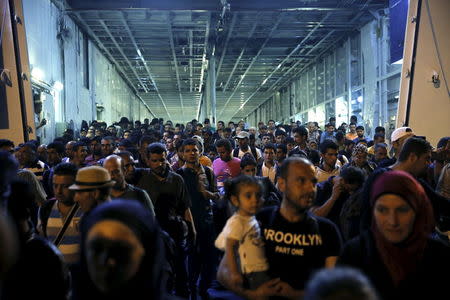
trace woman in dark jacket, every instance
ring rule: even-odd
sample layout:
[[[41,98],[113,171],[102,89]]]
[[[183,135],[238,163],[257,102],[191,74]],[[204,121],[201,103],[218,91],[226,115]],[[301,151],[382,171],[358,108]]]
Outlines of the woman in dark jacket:
[[[338,260],[338,264],[347,265],[358,268],[367,275],[379,292],[383,299],[437,299],[446,292],[446,277],[439,274],[446,274],[450,267],[450,249],[443,244],[431,239],[430,235],[434,227],[434,222],[432,206],[421,185],[408,173],[401,171],[390,171],[382,174],[375,180],[370,197],[372,220],[371,228],[358,237],[348,242]]]

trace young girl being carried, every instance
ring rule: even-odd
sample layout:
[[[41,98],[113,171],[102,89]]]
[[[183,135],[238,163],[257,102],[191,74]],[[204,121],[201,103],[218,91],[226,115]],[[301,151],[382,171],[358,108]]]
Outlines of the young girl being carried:
[[[262,204],[262,187],[256,178],[244,175],[225,181],[225,193],[227,198],[231,200],[232,204],[237,207],[237,211],[228,219],[226,224],[215,243],[216,247],[225,252],[225,260],[229,267],[231,274],[231,280],[232,284],[244,287],[250,289],[254,289],[271,278],[267,275],[268,265],[264,252],[264,245],[259,224],[255,217]]]

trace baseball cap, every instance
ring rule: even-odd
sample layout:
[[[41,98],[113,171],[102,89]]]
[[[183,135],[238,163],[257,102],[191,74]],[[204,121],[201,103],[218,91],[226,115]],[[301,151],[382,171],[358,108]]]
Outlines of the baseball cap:
[[[391,135],[391,142],[397,141],[398,140],[403,137],[408,136],[413,136],[414,134],[411,128],[407,127],[401,127],[394,130]]]
[[[239,139],[249,138],[249,133],[245,131],[242,131],[235,137]]]

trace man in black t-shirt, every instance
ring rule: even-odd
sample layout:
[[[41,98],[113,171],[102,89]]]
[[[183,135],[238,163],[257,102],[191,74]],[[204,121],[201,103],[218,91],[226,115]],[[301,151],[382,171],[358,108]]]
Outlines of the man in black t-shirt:
[[[292,299],[298,299],[302,296],[305,283],[313,272],[323,267],[333,267],[340,252],[341,246],[341,239],[336,226],[330,221],[320,217],[314,216],[308,212],[315,197],[317,181],[313,165],[305,158],[292,157],[285,160],[281,167],[278,186],[283,195],[283,199],[280,207],[267,208],[259,213],[257,217],[261,224],[265,244],[266,256],[269,263],[269,273],[273,279],[263,284],[255,290],[247,290],[239,286],[233,286],[229,284],[226,261],[222,261],[218,274],[219,280],[232,291],[247,298],[257,298],[271,296],[277,296]]]

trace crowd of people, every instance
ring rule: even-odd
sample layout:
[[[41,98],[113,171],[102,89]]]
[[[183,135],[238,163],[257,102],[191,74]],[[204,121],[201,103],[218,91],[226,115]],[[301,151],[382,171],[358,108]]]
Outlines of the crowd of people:
[[[369,137],[353,115],[350,123],[337,126],[332,117],[321,132],[317,122],[280,124],[272,120],[250,127],[244,121],[212,124],[209,119],[178,124],[158,119],[131,122],[125,117],[109,126],[104,122],[83,122],[77,137],[70,128],[48,145],[33,140],[17,145],[7,139],[0,139],[0,299],[26,299],[30,298],[61,299],[262,299],[274,298],[295,299],[396,299],[403,297],[436,298],[446,292],[446,277],[442,276],[450,267],[450,137],[443,137],[437,145],[431,145],[424,137],[416,136],[412,128],[400,126],[386,139],[384,127],[376,127],[374,136]]]

